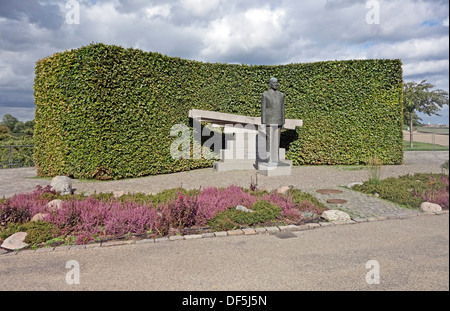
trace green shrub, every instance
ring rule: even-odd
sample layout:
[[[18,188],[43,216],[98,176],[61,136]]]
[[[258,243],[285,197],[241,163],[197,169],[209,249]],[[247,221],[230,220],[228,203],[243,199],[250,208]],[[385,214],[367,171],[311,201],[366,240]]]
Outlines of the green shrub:
[[[76,178],[99,179],[116,179],[175,172],[211,166],[212,160],[172,159],[169,148],[176,137],[170,137],[171,126],[184,123],[192,128],[188,114],[189,109],[199,109],[253,116],[260,116],[260,96],[267,88],[269,77],[276,76],[280,83],[280,89],[286,96],[286,118],[304,119],[304,126],[294,131],[285,131],[282,135],[283,146],[287,148],[286,157],[296,165],[309,164],[340,164],[344,165],[363,164],[370,155],[377,155],[384,164],[399,164],[403,162],[402,111],[402,65],[400,60],[361,60],[333,61],[273,66],[258,66],[206,63],[169,57],[156,53],[101,44],[93,44],[77,49],[58,53],[38,61],[36,65],[34,86],[36,107],[34,133],[35,137],[34,160],[39,176],[67,175]]]
[[[230,230],[244,226],[250,226],[268,221],[275,221],[281,212],[281,208],[263,200],[258,201],[250,208],[254,212],[246,212],[238,210],[231,208],[223,212],[217,214],[216,217],[211,220],[207,223],[214,231]]]
[[[26,224],[26,229],[27,235],[25,239],[25,243],[32,245],[38,244],[46,241],[58,236],[59,230],[52,224],[47,222],[41,221],[33,221]]]
[[[318,209],[317,212],[321,214],[321,212],[328,209],[325,205],[312,195],[308,193],[304,192],[299,189],[292,188],[287,191],[287,194],[292,196],[292,198],[296,204],[307,201],[310,202]]]
[[[41,221],[31,221],[26,223],[9,223],[6,228],[0,231],[0,238],[5,239],[13,234],[17,232],[27,232],[24,242],[30,245],[33,245],[41,243],[56,237],[59,233],[59,230],[52,224],[47,222]]]
[[[417,173],[413,175],[408,174],[403,176],[387,178],[376,182],[370,180],[361,185],[355,185],[352,189],[373,195],[377,193],[379,197],[399,204],[411,208],[420,208],[421,203],[424,201],[422,196],[426,191],[442,189],[446,187],[445,183],[442,182],[442,174],[435,174]]]

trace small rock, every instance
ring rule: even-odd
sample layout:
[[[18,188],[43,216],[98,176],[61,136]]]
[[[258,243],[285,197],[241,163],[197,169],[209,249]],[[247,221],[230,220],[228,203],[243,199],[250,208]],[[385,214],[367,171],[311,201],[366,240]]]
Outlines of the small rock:
[[[290,189],[291,189],[294,187],[291,185],[287,186],[280,187],[277,191],[277,193],[284,194]]]
[[[52,210],[58,210],[62,208],[62,203],[64,202],[60,199],[55,199],[47,203],[47,207]]]
[[[124,195],[125,193],[126,192],[122,190],[120,191],[113,191],[113,196],[114,198],[118,198]]]
[[[253,212],[253,210],[249,209],[242,205],[238,205],[237,207],[236,205],[236,209],[244,212]]]
[[[428,202],[423,202],[420,207],[420,209],[424,212],[438,212],[442,211],[442,207],[439,205],[434,203]]]
[[[31,219],[31,221],[35,221],[44,220],[44,218],[49,214],[45,213],[38,213],[34,215]]]
[[[363,185],[363,182],[354,182],[349,184],[348,183],[347,188],[352,188],[357,185]]]
[[[321,217],[329,221],[344,221],[351,220],[350,216],[345,212],[338,210],[327,210],[322,213]]]
[[[314,218],[314,213],[312,212],[301,212],[302,216],[305,218]]]
[[[55,191],[60,193],[62,195],[68,194],[72,194],[73,192],[72,186],[72,182],[70,178],[66,176],[57,176],[52,179],[50,186],[55,190]]]
[[[29,245],[25,243],[24,242],[25,238],[28,234],[25,232],[17,232],[10,236],[2,243],[1,247],[10,250],[19,250]]]
[[[378,195],[380,194],[376,193],[375,192],[374,197],[378,198],[380,196]]]

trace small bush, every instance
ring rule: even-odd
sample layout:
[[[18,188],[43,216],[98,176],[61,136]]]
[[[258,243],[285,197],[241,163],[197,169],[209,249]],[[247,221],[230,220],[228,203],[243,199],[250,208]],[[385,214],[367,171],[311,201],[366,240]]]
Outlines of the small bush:
[[[13,234],[17,232],[27,232],[24,242],[30,245],[34,245],[45,242],[49,240],[54,238],[60,234],[59,230],[52,224],[48,222],[40,221],[32,221],[27,223],[12,223],[8,224],[6,228],[0,231],[0,238],[5,239]]]
[[[254,212],[246,212],[238,210],[231,208],[218,214],[215,218],[208,222],[208,224],[214,231],[229,230],[240,227],[245,225],[250,226],[268,221],[272,221],[276,220],[281,213],[281,208],[270,203],[270,202],[263,200],[256,202],[251,208]]]
[[[25,239],[25,243],[33,245],[45,242],[59,235],[59,230],[52,224],[48,222],[40,221],[33,221],[25,225],[26,229],[27,235]]]
[[[406,175],[397,177],[387,178],[378,182],[368,181],[361,185],[357,185],[352,189],[373,195],[376,193],[382,198],[410,208],[420,208],[421,202],[428,201],[441,205],[444,209],[448,204],[448,177],[441,174],[430,174],[419,173],[412,175]]]
[[[142,193],[126,195],[114,199],[112,193],[88,195],[58,195],[47,188],[38,187],[31,193],[14,195],[14,197],[2,200],[0,204],[0,216],[4,218],[2,236],[8,236],[17,231],[30,231],[30,241],[37,243],[50,239],[71,236],[79,243],[83,243],[104,237],[114,237],[132,234],[145,234],[149,232],[164,236],[172,228],[182,229],[187,227],[209,225],[215,230],[228,230],[242,226],[249,226],[270,221],[297,221],[302,219],[301,211],[319,211],[327,208],[312,197],[297,190],[284,195],[273,192],[269,193],[265,191],[257,192],[235,186],[224,188],[211,187],[200,190],[187,190],[179,188],[170,189],[155,195],[147,195]],[[50,211],[47,207],[48,201],[59,198],[66,201],[63,208]],[[28,226],[27,221],[37,213],[47,213],[46,222],[38,222]],[[234,209],[238,205],[243,205],[253,209],[254,213],[247,213]]]
[[[443,169],[443,174],[447,174],[448,176],[449,170],[449,160],[447,160],[441,165],[442,171]]]

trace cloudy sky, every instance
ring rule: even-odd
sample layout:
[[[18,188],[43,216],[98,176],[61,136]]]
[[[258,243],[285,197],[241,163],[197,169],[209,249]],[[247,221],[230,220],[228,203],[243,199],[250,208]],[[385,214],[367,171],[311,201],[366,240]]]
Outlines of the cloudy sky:
[[[143,0],[0,0],[0,117],[8,112],[23,121],[34,119],[33,85],[35,62],[51,54],[99,42],[158,52],[170,56],[210,62],[256,64],[276,64],[301,63],[330,60],[367,59],[375,58],[401,59],[403,63],[404,81],[427,81],[448,92],[449,88],[449,0],[377,0],[175,0],[171,1]],[[422,117],[425,122],[448,124],[449,112],[447,105],[441,113],[442,117]]]

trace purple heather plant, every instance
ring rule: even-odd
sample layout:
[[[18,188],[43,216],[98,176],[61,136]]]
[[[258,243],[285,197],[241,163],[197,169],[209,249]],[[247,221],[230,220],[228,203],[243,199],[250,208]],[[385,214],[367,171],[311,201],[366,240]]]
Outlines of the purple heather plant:
[[[2,222],[25,222],[38,213],[48,213],[44,220],[50,222],[58,228],[63,236],[71,235],[77,237],[77,243],[84,243],[101,236],[119,236],[127,234],[143,234],[149,232],[164,234],[168,232],[169,228],[182,228],[196,225],[203,226],[219,213],[239,205],[243,205],[250,208],[259,200],[266,200],[280,207],[282,211],[280,216],[292,220],[300,220],[302,216],[300,210],[314,211],[315,206],[307,200],[296,204],[290,195],[281,195],[275,192],[262,195],[258,197],[237,186],[232,186],[222,189],[211,187],[205,188],[197,196],[180,194],[175,198],[167,202],[158,204],[123,201],[116,199],[100,199],[92,197],[65,200],[61,209],[51,210],[47,208],[48,199],[43,199],[41,195],[48,192],[55,194],[50,187],[42,187],[38,186],[32,193],[18,194],[8,199],[0,205],[0,215]]]
[[[133,202],[106,201],[98,200],[89,197],[82,200],[70,200],[64,203],[64,208],[55,211],[45,219],[54,224],[65,234],[70,234],[82,237],[82,241],[88,241],[99,235],[123,235],[127,233],[141,234],[153,230],[157,229],[159,223],[161,223],[160,216],[155,208],[151,205],[144,205]]]
[[[440,205],[443,209],[449,209],[449,180],[448,176],[443,176],[441,180],[444,183],[445,187],[438,189],[432,189],[427,191],[422,195],[422,199],[425,201],[433,203]]]
[[[199,194],[197,198],[198,209],[196,217],[198,225],[205,225],[207,221],[215,217],[218,213],[238,205],[251,206],[256,202],[256,198],[249,193],[247,193],[241,188],[234,185],[224,189],[221,189],[210,187],[203,189]]]
[[[39,199],[42,194],[47,192],[54,193],[50,186],[45,187],[37,186],[32,192],[28,193],[21,193],[17,194],[12,197],[7,199],[4,203],[0,204],[0,222],[16,223],[20,223],[29,221],[35,214],[45,212],[47,209],[47,200]]]

